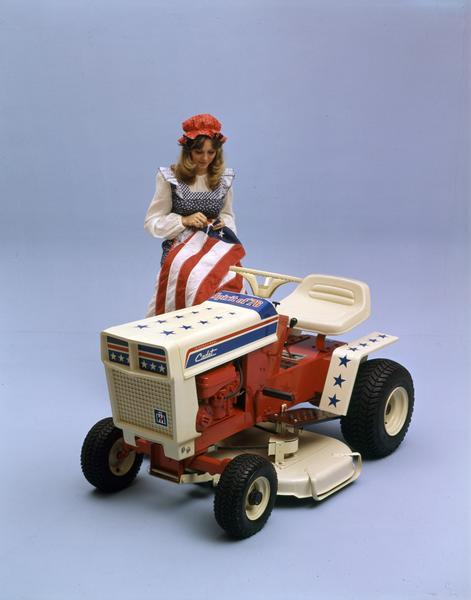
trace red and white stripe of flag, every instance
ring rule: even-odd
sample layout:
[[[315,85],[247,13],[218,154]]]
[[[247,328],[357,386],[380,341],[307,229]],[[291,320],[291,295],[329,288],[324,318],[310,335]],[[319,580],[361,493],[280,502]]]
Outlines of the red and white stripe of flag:
[[[199,304],[221,289],[239,292],[243,291],[243,279],[241,275],[229,271],[229,267],[239,265],[241,259],[246,255],[241,243],[229,243],[219,238],[208,236],[204,231],[195,231],[187,239],[174,245],[170,250],[162,266],[159,279],[156,302],[156,314],[160,314]]]

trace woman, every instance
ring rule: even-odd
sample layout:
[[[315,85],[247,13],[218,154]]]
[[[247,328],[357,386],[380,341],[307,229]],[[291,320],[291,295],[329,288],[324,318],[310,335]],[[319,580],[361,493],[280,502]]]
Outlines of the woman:
[[[218,287],[213,279],[210,286],[198,291],[197,270],[193,272],[192,288],[186,291],[186,299],[175,299],[173,295],[179,284],[171,279],[179,276],[168,266],[174,257],[191,238],[192,255],[204,253],[202,247],[207,239],[204,235],[194,236],[195,231],[204,231],[206,235],[212,235],[214,244],[215,231],[227,243],[238,244],[239,250],[232,249],[233,259],[232,264],[236,264],[244,254],[239,242],[235,236],[236,229],[232,203],[232,184],[234,171],[225,167],[222,147],[227,138],[221,133],[221,123],[211,114],[201,114],[190,117],[183,124],[183,136],[178,140],[181,147],[181,154],[177,163],[169,168],[159,168],[156,181],[156,191],[146,214],[144,227],[152,236],[164,238],[161,262],[162,270],[157,281],[156,292],[148,307],[147,316],[151,316],[200,302],[205,299],[204,295],[211,295]],[[227,274],[218,282],[231,289],[241,289],[240,278]],[[165,298],[164,285],[171,293]],[[159,283],[161,300],[156,300],[159,295]],[[185,251],[191,252],[189,244]]]

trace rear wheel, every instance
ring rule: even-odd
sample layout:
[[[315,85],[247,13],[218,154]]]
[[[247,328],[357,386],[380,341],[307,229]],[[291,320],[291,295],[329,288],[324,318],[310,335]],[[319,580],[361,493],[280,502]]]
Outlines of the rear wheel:
[[[218,523],[230,536],[239,539],[247,538],[262,529],[270,515],[276,499],[277,489],[277,477],[276,472],[272,464],[262,457],[257,455],[241,454],[233,459],[224,470],[222,474],[216,489],[214,505],[215,516]]]
[[[366,458],[378,458],[386,456],[396,450],[403,440],[407,432],[412,416],[414,401],[414,390],[411,376],[405,368],[392,360],[382,359],[373,359],[360,365],[352,395],[347,415],[341,418],[341,425],[343,436],[349,444]]]
[[[129,486],[135,478],[140,468],[143,458],[142,454],[138,454],[134,451],[128,449],[125,444],[122,431],[115,427],[112,418],[105,418],[94,425],[84,440],[81,453],[81,464],[84,475],[89,482],[98,489],[105,492],[116,492]]]

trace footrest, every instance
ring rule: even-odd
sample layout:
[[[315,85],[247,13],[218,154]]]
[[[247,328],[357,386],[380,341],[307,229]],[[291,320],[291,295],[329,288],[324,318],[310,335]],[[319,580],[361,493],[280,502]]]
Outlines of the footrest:
[[[280,413],[267,418],[267,421],[275,423],[281,423],[297,427],[301,427],[305,425],[331,420],[338,418],[337,416],[331,413],[313,408],[298,408]]]

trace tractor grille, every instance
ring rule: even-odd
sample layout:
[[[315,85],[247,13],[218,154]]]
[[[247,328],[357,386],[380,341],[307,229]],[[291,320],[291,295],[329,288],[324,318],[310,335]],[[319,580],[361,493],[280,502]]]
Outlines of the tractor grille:
[[[137,426],[156,432],[168,435],[173,435],[173,424],[171,384],[168,380],[148,378],[116,369],[111,369],[111,379],[114,392],[114,402],[118,412],[116,416],[118,421]]]

